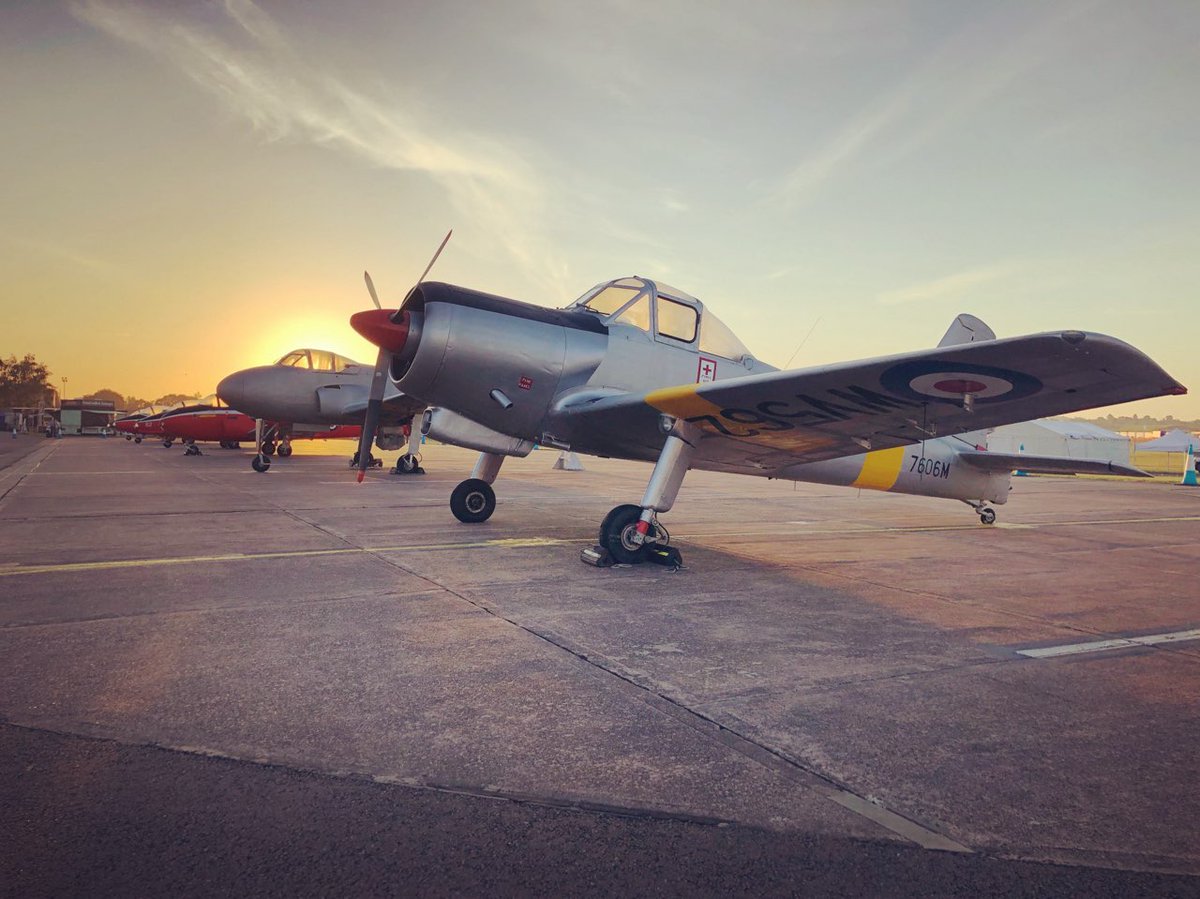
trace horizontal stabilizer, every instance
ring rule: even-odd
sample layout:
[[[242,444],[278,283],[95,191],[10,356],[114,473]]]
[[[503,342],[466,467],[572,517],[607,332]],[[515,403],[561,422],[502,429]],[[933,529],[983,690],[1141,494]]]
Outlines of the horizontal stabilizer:
[[[976,451],[963,451],[958,457],[971,466],[990,471],[1019,471],[1050,474],[1102,474],[1135,477],[1152,477],[1149,473],[1132,466],[1105,460]]]

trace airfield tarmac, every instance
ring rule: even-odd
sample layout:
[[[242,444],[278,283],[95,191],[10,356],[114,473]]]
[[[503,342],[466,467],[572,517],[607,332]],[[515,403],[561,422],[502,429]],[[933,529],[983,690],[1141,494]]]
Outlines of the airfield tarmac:
[[[1161,483],[1022,477],[991,529],[960,503],[692,472],[667,523],[687,567],[588,568],[578,561],[610,506],[640,499],[650,466],[584,458],[585,472],[552,471],[552,451],[504,463],[494,518],[470,528],[452,520],[446,501],[475,454],[439,445],[425,449],[425,477],[374,472],[359,486],[346,466],[349,444],[303,444],[263,476],[250,471],[249,453],[206,448],[198,459],[151,442],[70,438],[0,457],[0,893],[344,893],[553,892],[690,893],[1200,895],[1200,491]]]

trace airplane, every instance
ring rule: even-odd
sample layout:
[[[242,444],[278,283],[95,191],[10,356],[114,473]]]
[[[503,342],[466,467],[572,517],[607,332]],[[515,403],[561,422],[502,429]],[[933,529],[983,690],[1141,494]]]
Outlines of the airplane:
[[[1012,469],[1081,471],[1080,461],[981,452],[974,436],[999,425],[1158,396],[1185,394],[1187,390],[1143,353],[1116,338],[1075,329],[1000,339],[973,316],[959,316],[937,348],[783,372],[758,360],[700,300],[665,284],[637,276],[602,282],[564,309],[551,309],[442,282],[424,282],[423,275],[394,312],[377,308],[352,315],[351,326],[380,349],[371,399],[391,385],[425,405],[423,434],[480,451],[473,473],[451,493],[451,512],[463,523],[485,522],[495,510],[494,483],[506,456],[525,457],[537,444],[599,456],[652,462],[653,469],[641,502],[616,505],[601,522],[598,542],[611,561],[631,564],[677,553],[657,516],[671,510],[687,470],[694,468],[792,480],[810,480],[963,500],[987,523],[996,520],[990,505],[1006,502]],[[375,428],[369,402],[361,442],[368,447]]]
[[[139,411],[124,416],[114,421],[113,426],[114,430],[120,435],[124,435],[125,439],[129,441],[134,439],[136,432],[134,425],[148,416],[151,412],[143,412]],[[137,441],[140,443],[140,436]]]
[[[290,351],[275,364],[241,370],[226,377],[217,385],[217,396],[224,402],[252,416],[270,421],[354,426],[354,436],[358,436],[369,397],[374,372],[372,368],[332,352],[309,348]],[[419,464],[420,431],[411,424],[426,407],[392,388],[384,394],[381,426],[375,436],[375,445],[382,450],[400,449],[406,442],[410,443],[408,452],[398,457],[394,474],[424,473]],[[367,464],[376,464],[368,446],[366,456]],[[351,466],[358,466],[357,451],[350,461]]]
[[[240,411],[210,403],[199,403],[172,410],[161,418],[163,445],[168,447],[177,439],[186,443],[188,455],[201,455],[197,442],[216,442],[223,448],[237,448],[241,442],[256,439],[256,419]],[[288,457],[294,452],[290,442],[295,439],[355,439],[359,437],[360,425],[282,424],[271,421],[267,439],[259,441],[259,451],[255,458],[276,453],[281,457]]]

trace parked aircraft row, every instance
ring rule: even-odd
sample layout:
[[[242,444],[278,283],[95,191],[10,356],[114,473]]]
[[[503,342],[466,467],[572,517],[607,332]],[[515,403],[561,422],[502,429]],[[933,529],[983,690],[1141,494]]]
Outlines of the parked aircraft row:
[[[254,422],[257,470],[266,470],[274,440],[285,446],[301,433],[296,421],[327,429],[360,427],[359,481],[373,460],[371,446],[393,451],[410,442],[396,473],[417,470],[421,435],[481,452],[473,471],[450,495],[451,511],[464,524],[489,520],[497,504],[493,487],[505,458],[526,456],[537,445],[654,464],[642,498],[613,508],[599,526],[599,544],[609,559],[630,564],[666,554],[677,560],[659,516],[672,508],[687,471],[694,468],[961,500],[976,510],[985,525],[995,521],[992,505],[1007,502],[1012,471],[1146,475],[1134,467],[1090,460],[991,453],[985,447],[988,428],[1162,395],[1183,394],[1187,389],[1141,352],[1115,337],[1069,329],[1000,340],[978,317],[959,315],[934,349],[781,372],[757,359],[700,299],[644,276],[601,282],[565,308],[551,309],[441,282],[426,282],[423,275],[396,310],[383,310],[369,276],[365,278],[375,308],[351,316],[351,326],[380,349],[374,368],[325,351],[297,349],[273,365],[236,372],[222,381],[216,394],[229,406],[220,439],[248,439]],[[196,422],[215,412],[175,412]]]

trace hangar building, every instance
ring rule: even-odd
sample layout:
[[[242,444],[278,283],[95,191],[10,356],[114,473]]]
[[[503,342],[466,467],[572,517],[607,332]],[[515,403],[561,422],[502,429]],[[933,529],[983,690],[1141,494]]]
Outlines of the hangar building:
[[[1032,454],[1087,459],[1097,459],[1129,464],[1131,459],[1132,441],[1127,437],[1083,421],[1043,419],[999,427],[989,434],[987,442],[988,449],[996,452],[1017,453],[1022,451]]]

